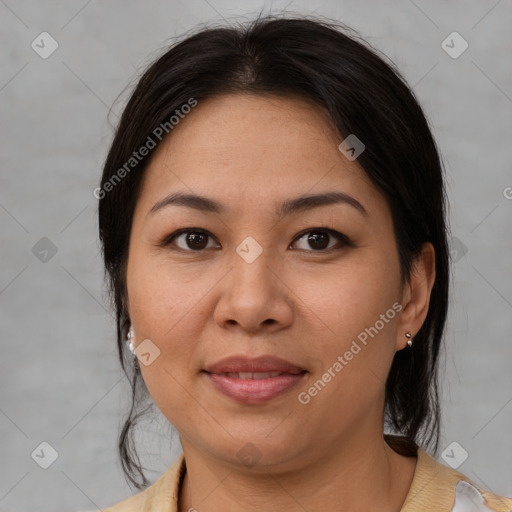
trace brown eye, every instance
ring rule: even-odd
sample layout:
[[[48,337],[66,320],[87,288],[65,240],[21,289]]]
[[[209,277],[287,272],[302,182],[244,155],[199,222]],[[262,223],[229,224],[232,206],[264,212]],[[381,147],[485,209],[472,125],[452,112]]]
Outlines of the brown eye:
[[[208,235],[203,233],[195,232],[185,234],[185,242],[188,247],[195,250],[200,249],[204,249],[207,245],[208,239]]]
[[[333,237],[341,241],[341,246],[350,245],[350,240],[344,235],[333,230],[319,229],[310,230],[302,233],[296,240],[299,241],[303,240],[303,247],[299,247],[300,250],[308,250],[329,252],[336,244],[328,245]]]
[[[203,230],[189,229],[184,229],[177,232],[166,238],[162,244],[162,245],[167,246],[174,244],[180,249],[188,252],[199,251],[209,248],[208,243],[211,236],[209,233]]]

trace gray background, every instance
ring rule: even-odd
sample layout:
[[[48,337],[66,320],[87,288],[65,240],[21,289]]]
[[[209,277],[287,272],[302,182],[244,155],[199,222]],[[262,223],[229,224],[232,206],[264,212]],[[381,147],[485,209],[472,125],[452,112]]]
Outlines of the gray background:
[[[0,0],[1,32],[0,127],[2,180],[0,192],[1,257],[0,288],[2,340],[0,410],[2,476],[0,480],[0,511],[94,510],[120,501],[132,494],[121,473],[116,451],[117,431],[128,402],[127,389],[116,359],[113,320],[108,308],[97,239],[97,202],[93,196],[115,124],[127,94],[115,99],[170,39],[203,22],[251,18],[258,12],[286,10],[326,16],[346,22],[394,60],[413,88],[430,119],[446,164],[454,256],[452,301],[443,360],[443,449],[455,441],[470,455],[458,469],[487,489],[512,497],[512,354],[511,199],[511,150],[512,130],[511,1],[297,1],[273,2],[213,0],[191,0],[186,2],[82,1],[48,2]],[[159,414],[144,424],[140,436],[149,477],[154,481],[181,450],[176,434]],[[60,44],[56,52],[44,60],[31,47],[31,42],[45,30]],[[46,471],[37,465],[30,454],[45,440],[59,453],[57,459]],[[457,60],[450,57],[440,44],[453,31],[459,32],[470,46]],[[33,247],[43,237],[50,239],[58,251],[44,263]],[[463,453],[457,445],[454,452],[459,459]]]

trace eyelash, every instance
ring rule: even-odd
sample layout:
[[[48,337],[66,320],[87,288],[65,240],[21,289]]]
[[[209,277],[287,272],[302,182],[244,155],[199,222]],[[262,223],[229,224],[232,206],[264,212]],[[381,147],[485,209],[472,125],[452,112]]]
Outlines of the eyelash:
[[[318,228],[311,228],[301,231],[295,238],[292,244],[306,235],[310,233],[317,233],[326,234],[337,238],[341,241],[342,245],[341,247],[334,246],[327,249],[312,250],[300,249],[298,250],[314,253],[318,253],[329,254],[334,251],[342,249],[346,247],[353,247],[353,243],[349,237],[335,230],[320,227]],[[213,235],[205,229],[191,227],[193,228],[185,228],[178,230],[167,236],[157,245],[167,248],[173,243],[173,241],[183,234],[192,233],[205,235],[214,239]],[[182,252],[197,253],[203,252],[208,248],[204,248],[199,250],[176,248],[171,249]]]

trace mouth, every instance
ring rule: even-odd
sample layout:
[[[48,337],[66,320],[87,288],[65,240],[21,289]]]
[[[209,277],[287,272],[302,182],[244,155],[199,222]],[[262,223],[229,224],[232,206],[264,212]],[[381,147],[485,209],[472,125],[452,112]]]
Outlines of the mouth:
[[[242,378],[252,378],[244,374],[264,374],[268,373],[278,375],[282,373],[293,374],[298,374],[305,371],[305,369],[293,363],[281,358],[275,356],[267,355],[252,358],[242,355],[225,358],[215,363],[206,366],[204,370],[208,373],[215,374],[235,374],[242,375]]]
[[[303,379],[307,371],[296,365],[282,359],[271,356],[264,356],[256,358],[248,358],[244,356],[237,356],[222,360],[206,368],[203,372],[215,389],[224,395],[240,403],[249,404],[261,404],[269,401],[289,391]]]
[[[245,380],[250,379],[255,380],[266,379],[288,374],[287,372],[282,372],[277,371],[273,372],[233,372],[217,374],[218,375],[223,375],[235,379],[243,379]]]

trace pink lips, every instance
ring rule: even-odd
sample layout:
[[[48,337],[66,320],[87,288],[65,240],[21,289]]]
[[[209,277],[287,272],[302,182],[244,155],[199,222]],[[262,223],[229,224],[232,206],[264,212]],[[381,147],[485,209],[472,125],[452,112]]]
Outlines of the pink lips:
[[[204,371],[209,379],[218,390],[227,396],[239,402],[249,404],[259,404],[270,400],[293,388],[303,377],[306,371],[300,367],[282,359],[271,356],[263,356],[256,358],[250,358],[243,356],[236,356],[227,358],[207,367]]]

